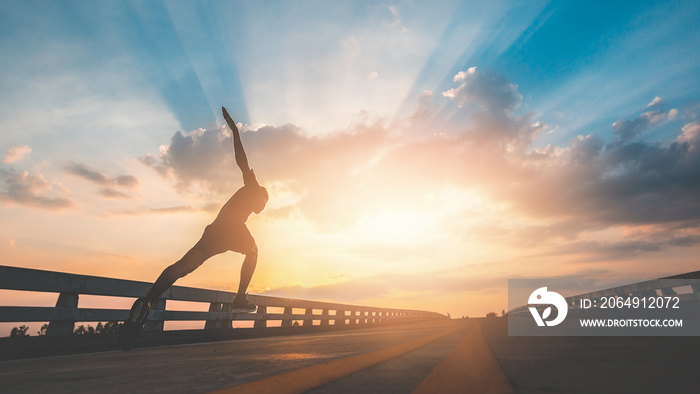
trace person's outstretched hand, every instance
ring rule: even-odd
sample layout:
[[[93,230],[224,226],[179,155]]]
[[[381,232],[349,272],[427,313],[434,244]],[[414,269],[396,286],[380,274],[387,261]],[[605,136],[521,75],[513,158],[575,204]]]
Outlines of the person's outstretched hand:
[[[233,131],[233,129],[237,130],[237,128],[236,124],[232,119],[225,108],[225,107],[222,106],[222,110],[224,118],[229,126]]]

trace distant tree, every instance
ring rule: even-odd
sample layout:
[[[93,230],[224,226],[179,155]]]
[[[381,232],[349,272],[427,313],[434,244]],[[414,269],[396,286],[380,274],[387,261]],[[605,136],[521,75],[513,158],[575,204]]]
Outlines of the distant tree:
[[[87,334],[87,335],[94,334],[106,334],[118,332],[120,324],[118,321],[112,321],[104,323],[99,322],[96,327],[94,327],[88,324],[87,326],[83,325],[77,326],[74,330],[74,334],[80,335]],[[29,327],[25,325],[20,325],[22,326],[11,328],[10,337],[25,336],[29,336],[28,331]],[[36,334],[40,336],[46,335],[49,327],[49,323],[44,323]]]
[[[81,325],[75,328],[74,334],[81,335],[103,334],[114,333],[118,332],[120,324],[118,321],[111,321],[104,324],[101,322],[98,323],[96,327],[94,327],[88,324],[87,327],[85,325]]]
[[[37,335],[46,335],[49,325],[50,324],[46,323],[42,325],[40,331],[37,332]]]
[[[96,333],[101,334],[114,333],[118,332],[119,327],[120,323],[117,321],[112,321],[108,322],[103,325],[99,322],[96,328]]]
[[[497,314],[494,312],[490,312],[486,314],[486,317],[489,318],[493,318],[497,317]]]
[[[294,321],[293,324],[293,326],[299,326],[300,325],[298,321]]]
[[[27,332],[29,327],[25,325],[20,325],[22,326],[12,328],[10,335],[10,337],[27,336],[28,336]]]

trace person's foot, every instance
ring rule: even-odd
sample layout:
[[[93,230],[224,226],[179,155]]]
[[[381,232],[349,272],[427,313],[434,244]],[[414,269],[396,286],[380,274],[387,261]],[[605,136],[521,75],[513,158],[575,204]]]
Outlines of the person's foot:
[[[136,325],[143,325],[147,321],[151,305],[150,301],[145,298],[138,298],[134,303],[130,311],[129,316],[127,320]]]
[[[251,302],[244,297],[234,299],[232,306],[232,313],[245,313],[256,312],[257,306]]]
[[[125,322],[120,325],[118,336],[118,344],[119,348],[125,351],[131,350],[136,344],[140,333],[148,317],[151,304],[146,298],[139,298],[134,303]]]

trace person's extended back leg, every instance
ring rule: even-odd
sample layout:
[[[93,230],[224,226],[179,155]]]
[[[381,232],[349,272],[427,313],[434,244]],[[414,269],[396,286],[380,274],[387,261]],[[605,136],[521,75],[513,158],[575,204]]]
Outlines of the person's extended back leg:
[[[178,261],[165,269],[150,289],[146,295],[145,298],[151,302],[155,302],[159,296],[171,287],[178,279],[183,277],[192,272],[202,264],[206,260],[202,253],[202,252],[195,248],[192,248]]]
[[[130,350],[135,346],[141,330],[147,320],[151,305],[156,301],[159,296],[172,286],[175,281],[193,271],[203,263],[208,256],[204,256],[198,249],[192,248],[178,261],[165,269],[150,289],[145,297],[138,298],[134,303],[129,313],[128,317],[120,327],[118,338],[119,347],[123,350]]]

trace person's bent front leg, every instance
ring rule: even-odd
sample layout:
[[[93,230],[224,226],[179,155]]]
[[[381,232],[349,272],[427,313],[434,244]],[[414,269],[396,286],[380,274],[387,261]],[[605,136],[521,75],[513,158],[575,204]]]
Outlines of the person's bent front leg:
[[[254,247],[250,252],[246,254],[241,269],[241,273],[239,287],[238,292],[236,297],[244,297],[251,280],[257,264],[258,252],[257,247]]]

